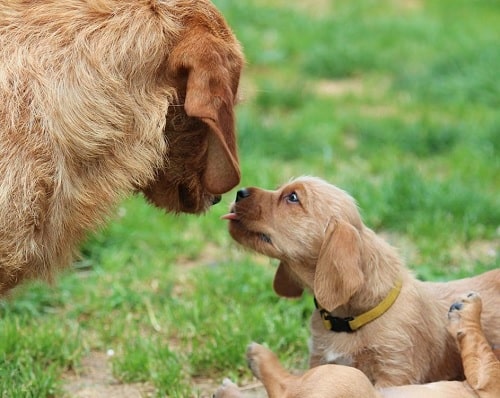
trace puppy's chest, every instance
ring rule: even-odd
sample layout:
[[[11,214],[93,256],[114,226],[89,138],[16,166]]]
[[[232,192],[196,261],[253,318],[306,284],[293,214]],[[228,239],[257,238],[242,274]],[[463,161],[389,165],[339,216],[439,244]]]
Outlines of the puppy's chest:
[[[355,360],[356,346],[360,346],[357,337],[349,333],[338,333],[325,329],[319,313],[315,313],[311,319],[311,336],[310,347],[311,359],[315,362],[315,365],[324,364],[335,364],[349,366],[355,366]]]
[[[319,361],[313,365],[326,364],[335,364],[355,367],[363,371],[365,374],[370,375],[374,372],[373,366],[381,358],[377,358],[376,352],[369,346],[359,332],[355,333],[333,332],[325,329],[322,324],[317,324],[313,321],[311,345],[311,358],[312,362]]]
[[[343,352],[338,352],[332,349],[324,350],[323,359],[325,363],[355,367],[365,373],[373,384],[377,378],[378,372],[378,359],[376,354],[368,349],[365,349],[358,353],[354,354],[350,354]]]

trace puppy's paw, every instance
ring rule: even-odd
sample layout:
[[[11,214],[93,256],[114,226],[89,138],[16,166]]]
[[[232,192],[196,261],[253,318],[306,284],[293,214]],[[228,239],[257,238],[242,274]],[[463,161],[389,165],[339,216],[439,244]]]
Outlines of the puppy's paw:
[[[257,343],[253,342],[248,345],[246,355],[248,367],[250,368],[255,377],[257,377],[260,381],[260,371],[259,366],[260,368],[259,353],[264,347]]]
[[[479,323],[480,315],[482,307],[482,302],[479,294],[475,292],[470,292],[467,294],[462,296],[455,302],[451,305],[448,314],[448,329],[451,334],[459,338],[463,335],[466,323],[470,321]]]
[[[260,369],[262,365],[266,363],[266,358],[273,356],[272,352],[263,346],[257,343],[253,342],[247,347],[247,351],[246,355],[247,359],[247,363],[249,367],[253,373],[255,377],[261,380],[261,373]]]
[[[226,378],[225,380],[224,378],[222,385],[217,389],[213,395],[213,398],[242,398],[243,396],[239,390],[236,384],[235,384],[230,380]]]

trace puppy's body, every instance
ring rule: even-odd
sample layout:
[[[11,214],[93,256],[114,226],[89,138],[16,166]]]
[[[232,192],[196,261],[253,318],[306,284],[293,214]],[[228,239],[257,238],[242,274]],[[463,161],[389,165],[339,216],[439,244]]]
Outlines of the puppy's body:
[[[500,363],[493,353],[481,329],[480,318],[482,304],[479,294],[471,292],[452,304],[448,314],[449,321],[448,328],[451,336],[457,340],[460,350],[466,377],[466,381],[443,381],[420,385],[408,385],[376,389],[362,372],[352,367],[328,364],[312,368],[302,375],[292,375],[282,367],[277,358],[269,349],[252,342],[247,351],[247,359],[252,372],[263,384],[270,398],[300,398],[304,397],[319,398],[423,398],[495,398],[500,396]],[[239,398],[244,397],[233,382],[227,381],[215,392],[214,398]]]
[[[500,319],[498,315],[498,307],[500,299],[499,272],[495,270],[476,277],[448,283],[427,283],[416,281],[409,273],[403,280],[403,287],[397,300],[386,313],[379,318],[365,325],[353,333],[336,333],[325,329],[317,310],[311,319],[312,344],[310,365],[315,366],[327,363],[336,363],[355,367],[363,371],[376,386],[383,387],[398,385],[427,383],[434,381],[463,379],[463,370],[460,355],[454,340],[446,331],[446,314],[449,307],[449,303],[469,286],[484,292],[485,299],[483,325],[488,340],[493,344],[500,342]],[[348,310],[343,308],[333,312],[345,316]]]
[[[274,192],[251,188],[240,191],[231,213],[224,217],[230,220],[230,232],[233,238],[246,247],[280,260],[274,283],[275,292],[284,297],[298,297],[305,288],[313,292],[319,305],[334,317],[358,316],[374,308],[387,296],[398,280],[402,280],[402,288],[394,303],[381,315],[352,333],[325,330],[319,311],[315,311],[311,320],[312,341],[310,361],[311,367],[331,363],[353,366],[363,371],[372,383],[379,387],[393,386],[463,378],[462,365],[454,339],[445,331],[447,308],[452,299],[464,291],[474,289],[484,297],[483,327],[490,344],[500,344],[500,318],[496,315],[500,304],[500,270],[495,270],[480,276],[450,283],[427,283],[416,280],[406,268],[395,250],[363,224],[354,201],[347,193],[317,178],[300,178]]]
[[[16,0],[0,0],[0,295],[27,277],[50,276],[53,269],[67,265],[78,242],[101,222],[112,207],[126,194],[140,189],[154,203],[169,211],[198,213],[204,211],[218,196],[238,183],[239,173],[234,134],[233,106],[243,61],[239,45],[221,16],[209,1],[201,0],[156,1],[152,0],[79,0],[32,2]]]

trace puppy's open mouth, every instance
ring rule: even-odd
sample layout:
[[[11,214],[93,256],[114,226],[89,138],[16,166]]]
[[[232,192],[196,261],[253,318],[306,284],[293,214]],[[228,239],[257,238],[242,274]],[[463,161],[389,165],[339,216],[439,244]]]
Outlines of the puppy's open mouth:
[[[233,211],[232,211],[227,214],[221,216],[221,219],[229,220],[232,224],[236,227],[236,226],[245,232],[245,234],[256,236],[258,239],[266,243],[271,244],[272,244],[272,240],[271,240],[270,236],[262,232],[259,232],[253,231],[247,228],[246,227],[241,221],[237,214]]]

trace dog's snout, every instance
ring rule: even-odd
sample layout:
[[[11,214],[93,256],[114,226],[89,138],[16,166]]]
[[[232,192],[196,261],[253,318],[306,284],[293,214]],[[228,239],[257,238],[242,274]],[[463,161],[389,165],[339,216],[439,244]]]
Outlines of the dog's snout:
[[[218,204],[221,201],[222,197],[221,195],[217,195],[213,197],[211,204],[214,205]]]
[[[250,192],[248,189],[244,188],[238,190],[236,196],[236,202],[237,202],[249,196],[250,196]]]

